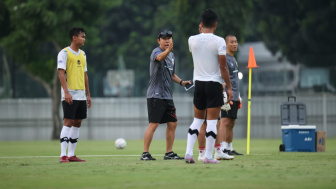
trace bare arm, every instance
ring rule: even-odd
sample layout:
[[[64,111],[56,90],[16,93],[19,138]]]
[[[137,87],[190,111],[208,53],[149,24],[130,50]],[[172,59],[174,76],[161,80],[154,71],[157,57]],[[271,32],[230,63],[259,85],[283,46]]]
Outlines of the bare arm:
[[[164,51],[157,55],[156,58],[157,61],[161,61],[165,60],[168,55],[172,50],[173,52],[173,43],[172,41],[169,45],[169,47]]]
[[[73,103],[71,94],[69,93],[66,81],[65,74],[65,70],[61,69],[58,69],[58,74],[60,82],[61,85],[64,91],[65,102],[66,102],[71,105]]]
[[[181,79],[175,74],[172,75],[172,80],[176,83],[180,84],[181,81],[181,85],[184,86],[187,84],[191,84],[191,83],[190,79],[189,81],[182,81],[182,79]]]
[[[228,98],[228,101],[226,102],[230,102],[232,100],[233,96],[231,84],[230,77],[228,69],[226,60],[226,56],[224,55],[220,55],[218,56],[219,60],[220,68],[221,75],[223,78],[228,88],[227,94]]]
[[[90,108],[92,104],[91,98],[90,95],[89,86],[89,82],[87,72],[85,72],[85,88],[87,99],[87,104],[88,108]]]

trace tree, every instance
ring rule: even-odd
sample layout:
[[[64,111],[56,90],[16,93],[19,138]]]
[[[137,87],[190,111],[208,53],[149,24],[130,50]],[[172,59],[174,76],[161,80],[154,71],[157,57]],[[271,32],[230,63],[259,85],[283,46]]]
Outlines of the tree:
[[[273,54],[279,51],[292,63],[299,63],[304,64],[310,67],[324,67],[333,66],[336,60],[334,53],[334,49],[336,49],[336,24],[335,20],[336,16],[336,0],[326,0],[322,1],[306,0],[285,0],[281,1],[273,0],[254,0],[253,5],[254,9],[253,14],[255,22],[258,26],[258,31],[260,32],[261,38]]]
[[[140,1],[136,0],[123,1],[119,6],[114,7],[107,12],[105,19],[105,23],[100,28],[100,37],[103,39],[101,44],[102,48],[99,52],[95,52],[95,56],[101,60],[100,66],[96,67],[96,71],[105,73],[107,69],[118,69],[118,61],[119,57],[123,57],[127,69],[131,69],[136,70],[135,91],[135,96],[141,96],[145,95],[144,90],[147,86],[149,75],[149,57],[152,50],[157,46],[156,37],[160,28],[164,27],[168,27],[172,30],[171,24],[167,24],[167,22],[174,22],[177,21],[171,18],[176,14],[173,10],[169,16],[162,16],[165,12],[169,12],[169,0],[155,0],[157,1],[147,0]]]
[[[96,36],[98,32],[97,28],[102,22],[101,15],[110,8],[120,3],[120,1],[107,2],[103,1],[69,1],[65,0],[51,1],[38,1],[28,0],[24,1],[16,0],[6,0],[5,5],[9,13],[9,26],[5,27],[10,31],[5,35],[3,35],[0,43],[4,50],[12,59],[15,63],[19,65],[37,81],[39,81],[45,88],[47,92],[52,98],[52,108],[53,128],[52,139],[58,139],[62,124],[60,118],[59,112],[60,102],[60,86],[58,83],[58,75],[56,67],[56,61],[57,53],[64,47],[70,44],[70,40],[67,34],[68,30],[74,26],[81,26],[85,28],[87,32],[87,46],[96,46],[99,42],[99,38]]]

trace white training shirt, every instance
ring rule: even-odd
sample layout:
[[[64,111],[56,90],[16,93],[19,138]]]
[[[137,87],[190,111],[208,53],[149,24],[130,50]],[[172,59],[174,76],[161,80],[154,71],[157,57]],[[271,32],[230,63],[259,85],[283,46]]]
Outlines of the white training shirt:
[[[189,45],[189,50],[192,54],[194,67],[194,76],[193,80],[204,81],[213,81],[223,83],[223,79],[220,72],[220,67],[218,57],[218,55],[226,55],[226,44],[224,39],[212,33],[203,33],[189,37],[188,43]]]
[[[57,69],[62,69],[66,71],[67,63],[67,59],[68,55],[66,50],[64,49],[63,49],[58,53],[57,62]],[[85,90],[71,90],[68,88],[70,95],[71,93],[72,99],[73,100],[86,100],[86,95]],[[79,55],[81,51],[84,55],[86,64],[85,65],[84,71],[87,72],[87,66],[86,55],[84,51],[80,50],[78,51],[80,52],[76,52],[69,47],[66,48],[71,52],[76,55]],[[63,87],[60,88],[62,88],[61,91],[62,101],[65,100]],[[65,77],[67,77],[66,73],[65,72]]]

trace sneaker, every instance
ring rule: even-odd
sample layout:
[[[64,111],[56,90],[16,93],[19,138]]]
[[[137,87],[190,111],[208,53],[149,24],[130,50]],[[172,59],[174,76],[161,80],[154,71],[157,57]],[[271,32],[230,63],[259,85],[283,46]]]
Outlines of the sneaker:
[[[222,151],[218,152],[215,152],[215,159],[220,160],[230,160],[234,159],[234,156],[231,156],[226,153],[225,153]]]
[[[76,157],[76,155],[74,156],[72,156],[68,158],[69,162],[86,162],[86,160],[83,160]]]
[[[192,156],[191,156],[187,154],[186,153],[184,160],[185,158],[185,162],[188,163],[192,164],[195,163],[195,162]]]
[[[170,153],[166,153],[164,157],[164,160],[168,160],[172,159],[181,160],[185,158],[183,157],[179,157],[176,153],[172,152],[168,152]]]
[[[140,160],[145,160],[143,161],[151,160],[155,160],[157,159],[153,158],[149,152],[145,152],[147,153],[143,153]]]
[[[239,153],[234,150],[230,151],[231,154],[229,154],[229,155],[233,154],[231,155],[245,155],[240,153]]]
[[[213,158],[211,159],[205,158],[203,162],[205,164],[218,164],[221,162]]]
[[[205,157],[205,153],[199,153],[198,160],[199,161],[204,161]]]
[[[60,157],[60,161],[59,159],[60,163],[69,163],[68,157],[67,156],[64,156]]]

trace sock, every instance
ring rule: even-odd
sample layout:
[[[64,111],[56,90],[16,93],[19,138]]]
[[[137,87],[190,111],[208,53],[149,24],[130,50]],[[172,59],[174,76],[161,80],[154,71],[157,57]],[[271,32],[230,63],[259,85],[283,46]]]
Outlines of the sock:
[[[212,154],[216,138],[217,134],[217,127],[216,129],[217,120],[207,120],[206,137],[206,152],[205,157],[208,159],[212,159]]]
[[[202,119],[194,118],[194,119],[190,127],[189,128],[187,138],[187,145],[186,154],[190,155],[191,157],[193,154],[193,148],[198,136],[200,128],[202,125],[204,121],[204,119]]]
[[[66,152],[68,145],[69,140],[68,137],[71,127],[63,126],[63,127],[60,134],[60,138],[61,150],[61,155],[59,156],[63,157],[61,156],[66,156]]]
[[[199,154],[204,154],[205,150],[205,147],[199,147]]]
[[[70,144],[69,142],[68,157],[74,156],[75,150],[77,143],[77,142],[79,135],[79,129],[81,128],[75,127],[71,127],[69,138]]]
[[[231,151],[233,150],[232,143],[233,142],[227,144],[227,149]]]
[[[215,145],[214,147],[217,153],[220,153],[222,151],[221,148],[221,144],[217,144],[219,145]]]
[[[227,150],[228,148],[227,147],[228,143],[223,141],[222,143],[221,141],[221,149],[223,150]]]

